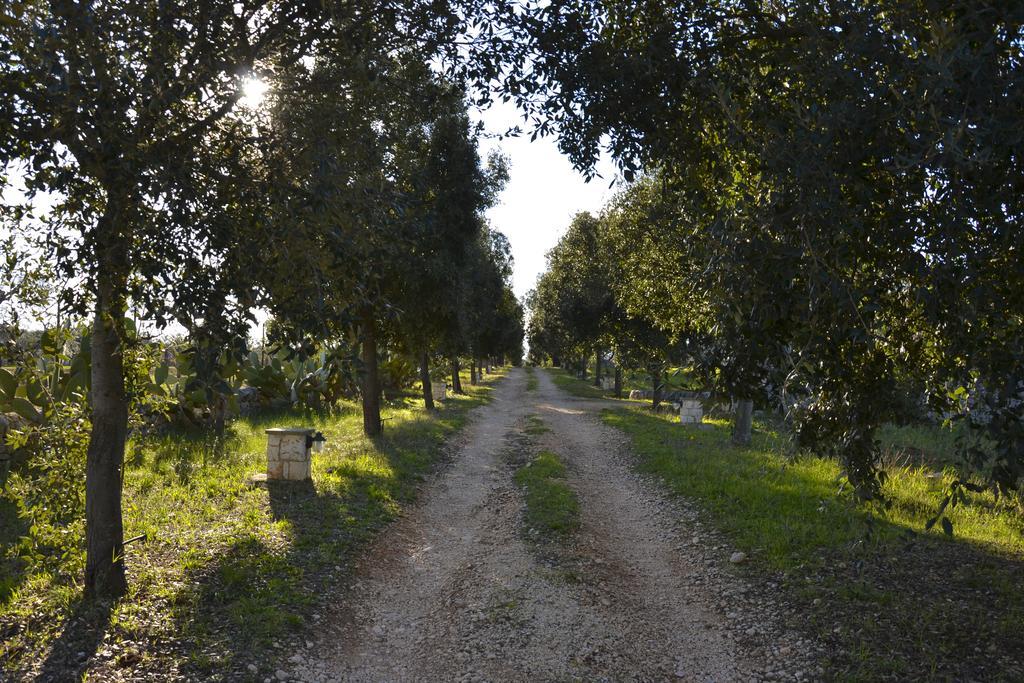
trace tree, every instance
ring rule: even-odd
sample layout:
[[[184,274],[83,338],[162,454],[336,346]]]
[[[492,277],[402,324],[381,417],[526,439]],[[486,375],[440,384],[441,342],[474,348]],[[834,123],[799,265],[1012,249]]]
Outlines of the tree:
[[[567,231],[548,255],[548,270],[539,282],[533,310],[536,321],[533,327],[539,331],[559,321],[547,332],[555,337],[545,341],[539,334],[531,339],[531,348],[544,349],[548,354],[579,359],[585,365],[587,357],[593,353],[597,355],[607,316],[613,305],[607,278],[603,271],[599,250],[599,220],[590,213],[583,212],[574,216]]]
[[[463,274],[474,253],[472,248],[484,227],[482,216],[484,211],[495,203],[508,178],[508,161],[499,154],[492,154],[483,166],[478,151],[478,131],[472,130],[463,100],[459,99],[456,108],[440,117],[431,128],[429,153],[422,188],[424,210],[420,220],[422,236],[405,267],[405,275],[396,280],[396,305],[400,310],[400,334],[409,351],[419,357],[422,390],[425,406],[432,408],[430,372],[430,352],[445,344],[445,339],[457,334],[465,302],[461,285]],[[424,298],[424,291],[448,294]]]
[[[608,238],[616,265],[617,295],[629,315],[649,319],[684,348],[692,368],[706,385],[738,401],[733,440],[740,445],[750,444],[752,401],[767,399],[771,385],[780,381],[773,369],[791,337],[778,312],[791,300],[783,280],[772,280],[767,269],[742,267],[755,257],[772,258],[777,274],[783,255],[774,250],[772,242],[719,221],[732,199],[731,188],[722,183],[689,191],[664,174],[644,177],[615,197],[607,210]]]
[[[326,35],[344,34],[350,54],[383,39],[438,43],[441,32],[454,26],[454,13],[431,23],[435,10],[405,3],[337,6],[309,3],[120,0],[103,3],[19,3],[4,9],[0,24],[0,162],[7,171],[17,161],[29,192],[49,191],[60,198],[48,215],[52,255],[62,276],[81,280],[82,288],[70,290],[70,304],[78,312],[92,311],[92,426],[86,475],[87,561],[85,582],[88,595],[123,595],[126,585],[123,566],[120,485],[128,412],[124,374],[125,314],[130,305],[161,326],[172,318],[197,319],[209,292],[229,290],[236,307],[227,313],[246,316],[253,290],[233,265],[254,259],[239,253],[262,244],[246,233],[261,222],[261,169],[252,163],[251,121],[236,108],[246,78],[294,64]]]
[[[629,311],[623,303],[633,292],[627,290],[639,283],[626,277],[634,271],[634,261],[649,265],[649,261],[633,252],[633,243],[643,245],[643,222],[637,223],[637,233],[627,235],[616,225],[615,216],[607,212],[599,218],[587,213],[576,214],[566,233],[548,256],[548,270],[543,274],[531,299],[531,353],[577,358],[583,367],[591,352],[598,358],[603,347],[613,349],[618,368],[618,386],[621,393],[621,367],[641,368],[650,374],[654,391],[653,404],[658,406],[664,370],[670,353],[669,337],[648,317],[649,310],[638,306]],[[655,278],[663,271],[639,269]]]
[[[999,462],[988,474],[997,487],[1019,486],[1024,454],[1019,447],[1020,335],[1021,304],[1020,223],[1020,129],[1011,123],[1024,109],[1019,54],[1024,7],[958,2],[819,3],[799,0],[773,4],[647,0],[636,5],[569,2],[513,13],[495,10],[502,27],[479,43],[505,60],[475,61],[467,68],[480,82],[493,82],[538,122],[537,133],[553,133],[580,167],[589,169],[604,141],[630,181],[639,170],[656,171],[681,188],[688,219],[677,223],[677,242],[698,227],[718,275],[711,278],[730,296],[711,300],[713,320],[725,320],[730,307],[740,318],[719,340],[720,361],[756,373],[759,337],[768,334],[771,371],[781,371],[802,445],[837,454],[857,492],[868,497],[879,492],[874,430],[893,415],[894,376],[911,376],[927,384],[934,406],[948,406],[951,388],[961,387],[980,403],[992,402],[994,419],[983,426],[998,444]],[[785,344],[770,332],[783,329]]]

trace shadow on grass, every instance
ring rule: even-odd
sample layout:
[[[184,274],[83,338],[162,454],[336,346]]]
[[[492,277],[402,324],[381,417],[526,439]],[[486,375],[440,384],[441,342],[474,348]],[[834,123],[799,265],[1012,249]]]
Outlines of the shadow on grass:
[[[631,436],[640,469],[660,477],[671,490],[697,503],[710,522],[755,559],[748,569],[765,579],[781,579],[793,627],[808,633],[827,646],[829,677],[862,680],[1024,680],[1024,592],[1024,562],[1021,557],[960,538],[946,539],[896,524],[836,495],[835,466],[815,458],[791,460],[769,452],[773,441],[763,435],[750,450],[730,446],[727,426],[717,426],[704,430],[683,427],[639,410],[605,410],[603,420]]]
[[[443,456],[446,438],[463,425],[470,409],[485,402],[486,391],[477,391],[478,396],[450,401],[439,411],[388,423],[385,434],[372,440],[351,434],[353,423],[332,427],[346,430],[344,434],[326,432],[329,444],[343,444],[339,450],[326,450],[314,462],[314,480],[302,482],[271,481],[265,484],[270,523],[276,531],[254,528],[246,535],[234,538],[228,547],[197,568],[184,581],[188,595],[181,602],[176,619],[193,644],[190,672],[200,676],[247,676],[246,666],[253,661],[272,667],[274,658],[291,654],[287,642],[303,634],[313,610],[345,580],[360,550],[397,516],[401,505],[414,497],[419,483]],[[302,417],[289,412],[262,415],[252,420],[255,428],[281,424],[281,419],[323,425],[325,416],[311,413]],[[268,650],[275,642],[285,646],[281,649]],[[397,402],[392,408],[399,411],[407,406]],[[259,674],[273,674],[273,668]]]
[[[35,680],[41,683],[54,683],[72,680],[80,680],[88,662],[97,652],[102,642],[108,626],[113,604],[107,601],[88,602],[81,598],[74,607],[58,637],[54,640]]]
[[[10,500],[0,495],[0,606],[5,605],[14,592],[25,579],[22,561],[11,556],[20,538],[28,532],[28,522],[19,516],[17,506]]]

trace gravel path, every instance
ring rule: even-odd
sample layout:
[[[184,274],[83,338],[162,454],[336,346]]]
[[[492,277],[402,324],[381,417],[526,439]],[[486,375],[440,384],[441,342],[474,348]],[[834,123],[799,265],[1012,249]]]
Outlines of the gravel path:
[[[366,553],[347,593],[339,596],[334,614],[326,615],[318,645],[291,656],[291,671],[278,671],[280,677],[311,681],[394,681],[683,680],[687,681],[798,680],[819,675],[812,665],[814,646],[779,628],[774,614],[783,609],[763,587],[755,591],[729,563],[731,549],[698,522],[696,513],[631,470],[625,437],[598,421],[603,402],[574,399],[555,387],[545,372],[536,372],[540,388],[527,392],[525,371],[516,368],[497,387],[493,403],[480,408],[456,445],[451,463],[428,485],[419,502]],[[581,504],[581,528],[567,545],[556,548],[531,541],[522,517],[523,499],[512,479],[514,468],[541,447],[561,455]],[[532,438],[522,432],[527,414],[537,415],[551,431]]]

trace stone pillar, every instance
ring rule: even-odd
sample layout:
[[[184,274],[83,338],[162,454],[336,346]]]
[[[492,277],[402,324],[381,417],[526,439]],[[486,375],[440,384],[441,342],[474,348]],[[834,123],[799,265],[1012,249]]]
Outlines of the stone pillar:
[[[300,428],[274,428],[266,430],[267,438],[267,480],[279,480],[302,481],[311,479],[311,451],[307,444],[308,440],[314,434],[314,429]]]
[[[431,384],[432,396],[435,401],[445,401],[447,392],[447,383],[444,381],[432,381]]]

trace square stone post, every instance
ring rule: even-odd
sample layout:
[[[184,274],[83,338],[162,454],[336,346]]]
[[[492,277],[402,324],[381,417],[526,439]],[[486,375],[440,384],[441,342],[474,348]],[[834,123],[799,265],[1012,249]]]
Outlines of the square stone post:
[[[273,428],[266,430],[267,438],[267,480],[278,480],[302,481],[311,479],[311,448],[307,445],[314,432],[311,428]]]

